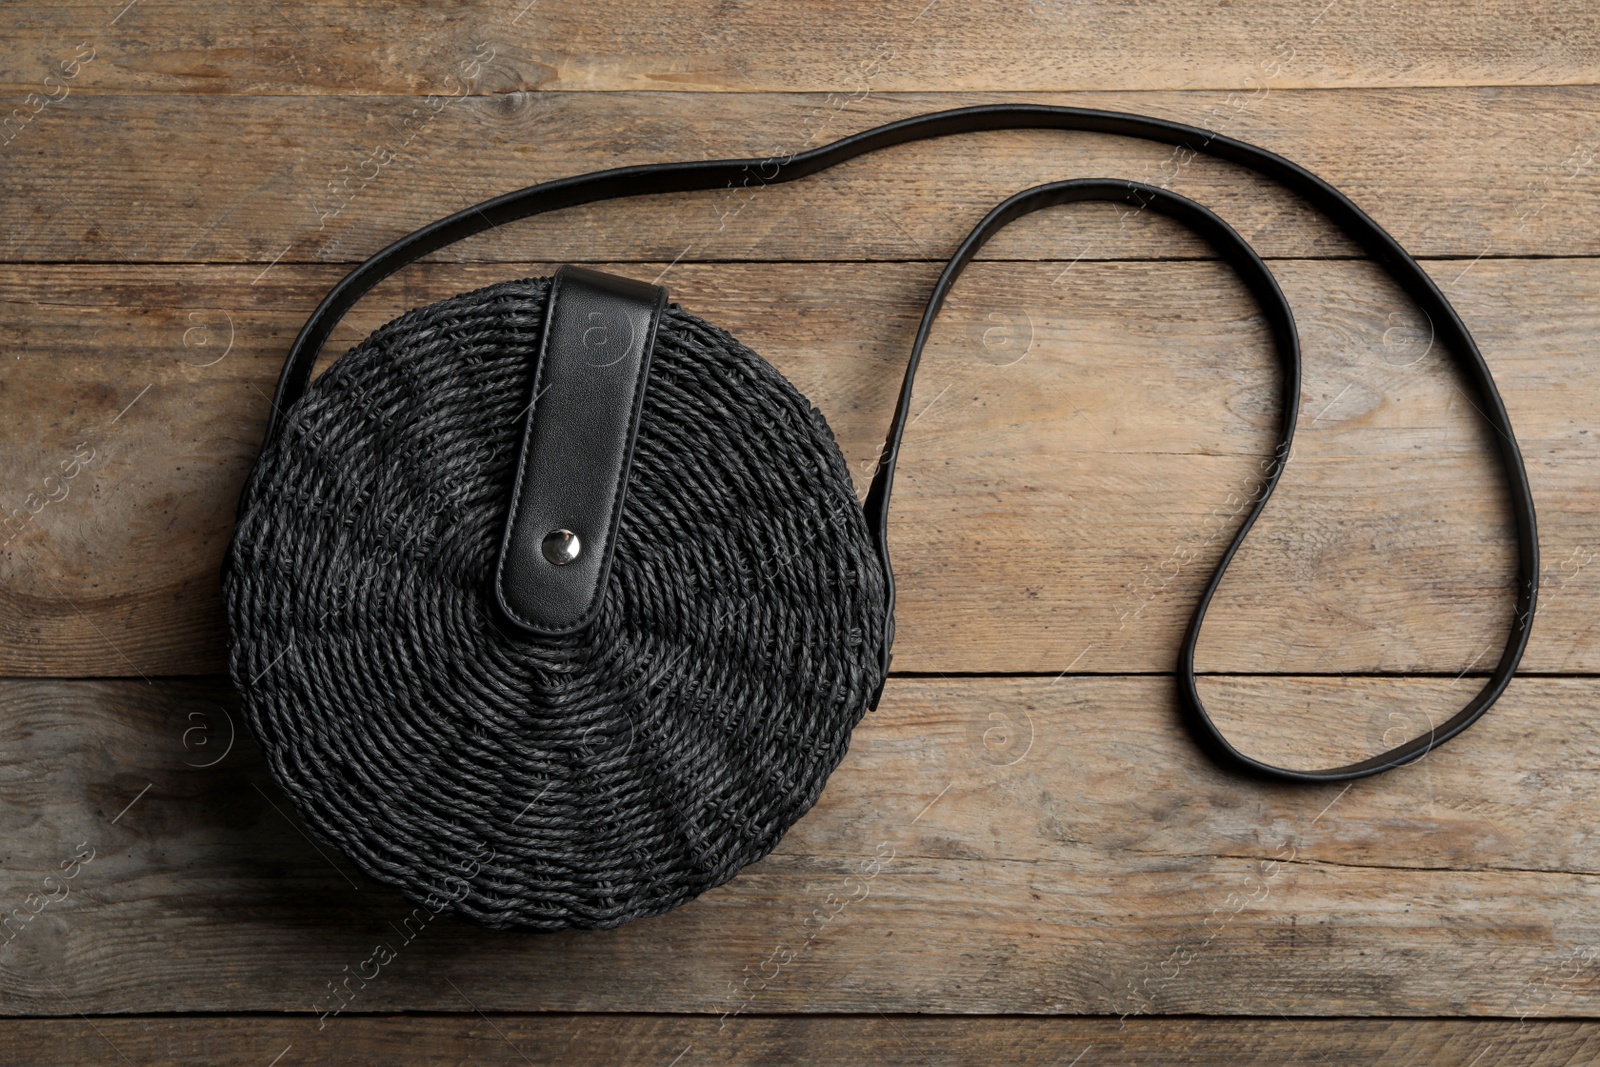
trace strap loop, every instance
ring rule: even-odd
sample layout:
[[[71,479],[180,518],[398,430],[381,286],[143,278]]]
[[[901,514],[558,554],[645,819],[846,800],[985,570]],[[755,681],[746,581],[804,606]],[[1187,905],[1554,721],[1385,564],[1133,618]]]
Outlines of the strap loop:
[[[1238,751],[1211,721],[1198,695],[1193,657],[1206,610],[1230,562],[1276,486],[1292,440],[1299,403],[1300,353],[1291,311],[1269,270],[1247,243],[1217,215],[1184,197],[1142,183],[1096,179],[1050,183],[1016,194],[991,211],[951,258],[931,296],[915,339],[880,463],[863,505],[884,566],[889,598],[884,670],[893,633],[893,583],[887,545],[887,521],[894,469],[909,410],[914,374],[934,319],[956,277],[989,238],[1009,221],[1047,206],[1082,200],[1113,200],[1154,209],[1185,224],[1207,239],[1239,273],[1266,313],[1284,369],[1284,405],[1278,447],[1262,490],[1203,591],[1179,651],[1177,678],[1183,718],[1203,749],[1221,765],[1237,772],[1287,781],[1326,782],[1364,777],[1413,761],[1468,728],[1505,690],[1527,646],[1536,604],[1539,566],[1535,509],[1520,450],[1490,371],[1461,319],[1428,274],[1386,231],[1331,185],[1286,158],[1220,134],[1169,121],[1117,112],[1043,105],[998,104],[935,112],[886,124],[789,157],[639,165],[558,179],[497,197],[420,228],[359,265],[330,291],[300,331],[284,363],[263,447],[277,439],[287,412],[308,388],[318,352],[341,316],[387,275],[441,247],[499,225],[541,213],[621,197],[793,181],[869,152],[905,143],[969,132],[1008,129],[1050,129],[1098,132],[1151,140],[1235,163],[1281,183],[1322,212],[1382,266],[1433,322],[1436,336],[1454,355],[1484,416],[1493,426],[1511,500],[1518,550],[1516,606],[1500,660],[1477,695],[1441,726],[1388,751],[1346,766],[1302,771],[1261,762]]]

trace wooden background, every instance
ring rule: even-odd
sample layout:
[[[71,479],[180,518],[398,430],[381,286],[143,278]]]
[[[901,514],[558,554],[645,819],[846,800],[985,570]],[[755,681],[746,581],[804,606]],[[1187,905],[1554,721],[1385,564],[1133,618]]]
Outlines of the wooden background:
[[[1600,613],[1597,418],[1600,413],[1600,12],[1590,0],[1276,0],[1128,5],[1101,0],[912,0],[911,4],[489,0],[410,5],[351,0],[17,0],[0,20],[0,855],[2,1061],[27,1064],[598,1063],[1589,1063],[1599,1056],[1600,913]],[[1171,222],[1102,205],[1055,209],[1012,226],[960,283],[933,337],[902,462],[892,534],[900,591],[895,676],[820,803],[770,858],[676,913],[607,933],[519,937],[440,921],[402,942],[403,902],[298,828],[239,722],[226,678],[216,572],[284,350],[318,297],[356,261],[434,217],[527,183],[626,163],[786,152],[923,110],[1006,99],[1167,115],[1286,153],[1347,192],[1427,264],[1485,349],[1521,440],[1540,508],[1544,594],[1523,673],[1481,725],[1413,767],[1348,786],[1297,788],[1236,781],[1209,765],[1177,726],[1169,674],[1186,617],[1270,449],[1277,381],[1263,326],[1239,282]],[[1249,752],[1306,765],[1372,753],[1447,717],[1496,658],[1512,605],[1509,515],[1486,429],[1422,316],[1293,197],[1233,167],[1111,137],[1017,131],[901,147],[785,187],[652,198],[567,212],[458,245],[387,284],[345,321],[330,353],[409,306],[572,259],[667,283],[677,300],[760,350],[824,410],[864,484],[921,303],[943,260],[992,202],[1041,180],[1108,175],[1158,182],[1215,207],[1267,256],[1296,308],[1308,359],[1300,438],[1280,490],[1225,583],[1200,648],[1204,693]],[[332,985],[362,968],[379,941],[399,950],[336,1014]]]

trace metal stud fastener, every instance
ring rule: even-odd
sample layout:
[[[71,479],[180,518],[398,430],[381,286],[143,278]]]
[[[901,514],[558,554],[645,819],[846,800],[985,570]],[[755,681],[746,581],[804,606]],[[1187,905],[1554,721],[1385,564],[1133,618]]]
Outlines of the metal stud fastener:
[[[567,529],[558,529],[547,534],[542,541],[542,553],[548,562],[557,566],[564,566],[577,560],[581,551],[581,544],[578,535]]]

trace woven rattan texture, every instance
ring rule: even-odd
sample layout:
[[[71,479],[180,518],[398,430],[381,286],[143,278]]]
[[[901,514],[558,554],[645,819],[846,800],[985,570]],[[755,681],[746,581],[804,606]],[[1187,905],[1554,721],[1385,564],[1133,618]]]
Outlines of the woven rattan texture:
[[[560,640],[512,636],[495,614],[493,586],[549,279],[502,283],[405,313],[336,362],[296,407],[251,474],[224,574],[232,675],[254,734],[302,819],[374,878],[401,888],[410,899],[491,927],[606,927],[667,910],[726,880],[773,848],[789,826],[812,806],[880,682],[886,583],[844,463],[825,420],[776,370],[728,334],[671,305],[660,322],[610,578],[594,625]]]

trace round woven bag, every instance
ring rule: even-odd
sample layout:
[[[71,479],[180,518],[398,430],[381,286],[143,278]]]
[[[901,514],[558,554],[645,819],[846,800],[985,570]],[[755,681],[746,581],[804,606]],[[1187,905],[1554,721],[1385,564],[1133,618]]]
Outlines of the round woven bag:
[[[518,432],[550,279],[499,284],[405,313],[335,363],[292,410],[252,473],[241,511],[225,583],[233,672],[250,726],[301,816],[373,877],[490,927],[605,927],[666,910],[719,883],[768,852],[815,800],[881,680],[886,583],[843,459],[824,419],[780,373],[724,331],[670,305],[660,321],[608,583],[592,624],[573,636],[545,639],[506,631],[491,591],[518,455]]]
[[[488,200],[417,230],[356,267],[320,304],[290,348],[223,571],[232,676],[273,773],[305,821],[374,877],[428,907],[493,927],[608,927],[680,905],[768,853],[816,800],[858,721],[882,693],[893,639],[893,578],[887,547],[889,497],[921,352],[951,286],[988,240],[1012,220],[1055,205],[1101,200],[1165,214],[1207,240],[1255,296],[1281,361],[1282,410],[1275,456],[1196,606],[1178,652],[1176,704],[1198,743],[1225,768],[1278,781],[1331,782],[1366,776],[1411,762],[1469,728],[1506,689],[1529,639],[1539,575],[1534,503],[1508,415],[1472,336],[1426,271],[1347,197],[1290,160],[1225,136],[1156,118],[1050,105],[991,104],[906,118],[783,158],[650,164],[558,179]],[[824,418],[769,364],[725,332],[667,303],[664,288],[568,264],[553,277],[502,283],[411,311],[382,327],[312,384],[318,352],[341,316],[385,276],[449,243],[520,218],[606,199],[789,182],[868,152],[950,134],[1019,128],[1093,131],[1152,140],[1241,165],[1283,184],[1324,213],[1386,269],[1430,320],[1496,432],[1518,540],[1517,599],[1501,658],[1478,692],[1451,718],[1391,749],[1331,768],[1278,767],[1235,749],[1200,701],[1194,655],[1209,601],[1285,469],[1300,404],[1301,353],[1292,310],[1266,263],[1222,217],[1171,190],[1138,182],[1086,178],[1039,184],[996,204],[954,252],[928,297],[865,502],[861,502]]]

